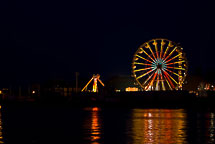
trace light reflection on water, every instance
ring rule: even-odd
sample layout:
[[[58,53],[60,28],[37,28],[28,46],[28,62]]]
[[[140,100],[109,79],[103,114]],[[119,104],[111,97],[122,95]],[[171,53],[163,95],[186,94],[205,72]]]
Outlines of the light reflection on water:
[[[89,112],[89,116],[88,114],[83,124],[83,128],[86,132],[85,131],[86,136],[85,134],[85,139],[88,140],[88,143],[95,144],[100,144],[101,136],[101,124],[100,111],[101,109],[97,107],[94,107],[90,108],[85,108],[85,110]]]
[[[77,144],[102,144],[106,143],[111,144],[179,144],[183,143],[196,144],[215,143],[215,109],[206,110],[182,109],[123,109],[91,107],[76,109],[42,108],[44,109],[26,107],[18,109],[16,107],[9,109],[4,108],[0,110],[0,142],[1,143],[13,144],[16,143],[28,144],[32,143],[37,144],[57,142],[64,144],[74,143]],[[2,132],[2,125],[3,123],[3,135]],[[4,122],[1,123],[1,118]],[[57,122],[60,126],[56,125]]]
[[[130,144],[152,144],[156,143],[163,144],[172,144],[170,143],[176,144],[187,143],[186,139],[187,135],[185,130],[187,129],[186,120],[187,115],[183,109],[133,109],[131,119],[128,123],[128,130],[127,128],[128,134],[127,132],[129,138],[131,139],[127,142]]]
[[[0,144],[4,143],[3,140],[2,127],[2,119],[1,108],[1,104],[0,106]]]
[[[208,139],[208,143],[212,143],[211,144],[215,143],[215,113],[210,112],[207,119],[208,119],[206,122],[207,130],[206,135]]]

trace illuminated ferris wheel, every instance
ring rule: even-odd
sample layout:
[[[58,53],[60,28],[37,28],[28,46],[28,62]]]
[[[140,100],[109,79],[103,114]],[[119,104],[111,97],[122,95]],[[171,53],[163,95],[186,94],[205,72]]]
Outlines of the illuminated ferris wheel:
[[[140,46],[133,57],[132,68],[133,75],[138,84],[146,91],[172,90],[182,90],[182,85],[185,79],[187,72],[187,61],[184,53],[183,52],[183,48],[178,44],[166,39],[162,39],[158,38],[160,39],[154,39],[147,42],[146,42]]]

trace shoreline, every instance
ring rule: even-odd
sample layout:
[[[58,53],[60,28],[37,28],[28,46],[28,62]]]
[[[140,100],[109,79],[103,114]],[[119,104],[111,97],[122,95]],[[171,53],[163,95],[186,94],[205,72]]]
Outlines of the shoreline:
[[[2,100],[1,103],[2,105],[19,106],[25,105],[40,106],[47,106],[80,107],[94,106],[105,107],[111,107],[134,108],[200,108],[215,107],[214,105],[215,97],[214,93],[206,97],[197,97],[193,94],[190,94],[186,91],[166,91],[161,92],[155,91],[157,92],[137,92],[115,93],[79,93],[70,97],[63,97],[55,95],[47,95],[46,97],[35,99],[13,100]]]

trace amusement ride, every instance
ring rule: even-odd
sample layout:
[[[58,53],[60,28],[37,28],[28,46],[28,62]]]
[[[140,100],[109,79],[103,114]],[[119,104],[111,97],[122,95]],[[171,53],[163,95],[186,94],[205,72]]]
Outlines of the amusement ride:
[[[98,80],[100,84],[104,87],[104,83],[100,80],[100,76],[98,73],[97,75],[93,75],[93,76],[88,82],[85,86],[81,91],[81,92],[86,91],[87,91],[87,88],[89,84],[93,81],[93,88],[91,92],[98,92],[98,84],[97,86]]]
[[[185,54],[182,47],[174,42],[167,39],[157,38],[159,39],[153,39],[149,41],[142,44],[138,49],[134,55],[132,65],[132,70],[133,76],[137,82],[142,88],[145,91],[176,90],[182,90],[182,86],[184,81],[187,74],[187,70],[188,66]]]

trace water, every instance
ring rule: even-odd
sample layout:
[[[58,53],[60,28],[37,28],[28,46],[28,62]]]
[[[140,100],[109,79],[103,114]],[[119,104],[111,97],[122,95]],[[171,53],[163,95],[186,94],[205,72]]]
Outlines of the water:
[[[144,143],[175,143],[186,143],[186,131],[185,131],[187,126],[186,123],[186,119],[187,117],[185,112],[181,109],[177,110],[161,109],[147,109],[149,110],[141,109],[134,109],[133,111],[132,109],[132,114],[131,118],[128,123],[127,133],[130,138],[129,143],[137,144]]]
[[[214,110],[172,109],[136,109],[114,108],[102,108],[96,107],[76,108],[54,107],[35,107],[31,106],[13,107],[2,107],[0,117],[1,118],[0,125],[0,143],[13,144],[51,144],[55,143],[64,144],[105,144],[103,143],[112,144],[182,144],[191,143],[196,144],[211,143],[215,143],[215,112]]]

